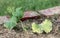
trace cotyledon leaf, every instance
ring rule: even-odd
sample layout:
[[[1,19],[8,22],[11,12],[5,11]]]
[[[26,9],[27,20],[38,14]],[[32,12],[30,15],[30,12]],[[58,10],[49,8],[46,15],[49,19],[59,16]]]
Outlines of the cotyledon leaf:
[[[44,21],[39,25],[42,25],[43,31],[46,31],[44,32],[49,33],[52,29],[52,23],[49,19],[45,19],[45,21]]]
[[[43,32],[41,28],[38,24],[34,23],[32,23],[32,31],[38,33],[42,33]]]

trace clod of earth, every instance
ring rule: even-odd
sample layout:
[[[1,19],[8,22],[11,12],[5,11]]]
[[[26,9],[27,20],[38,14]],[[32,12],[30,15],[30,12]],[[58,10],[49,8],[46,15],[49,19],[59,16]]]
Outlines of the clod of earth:
[[[35,11],[28,11],[24,12],[24,15],[22,19],[20,20],[26,20],[27,19],[39,17],[39,14]]]
[[[25,19],[36,17],[42,16],[41,15],[41,14],[45,16],[52,16],[56,14],[56,15],[60,15],[60,6],[55,6],[57,7],[54,7],[42,10],[38,11],[38,13],[35,11],[28,11],[24,12],[24,15],[22,19],[24,20]]]
[[[55,6],[57,7],[50,8],[43,10],[38,11],[39,13],[44,15],[47,16],[51,16],[56,15],[54,14],[60,15],[60,6]]]

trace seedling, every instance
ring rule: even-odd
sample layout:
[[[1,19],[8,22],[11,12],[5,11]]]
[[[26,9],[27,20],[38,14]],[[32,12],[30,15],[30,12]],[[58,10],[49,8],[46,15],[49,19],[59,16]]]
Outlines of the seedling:
[[[4,25],[5,27],[11,30],[12,29],[15,27],[18,21],[19,18],[20,20],[23,16],[23,10],[20,9],[22,8],[16,8],[16,12],[15,10],[12,14],[12,16],[9,21],[5,22]]]
[[[43,32],[42,27],[35,23],[32,23],[32,31],[38,33],[42,33]]]
[[[43,33],[44,30],[47,34],[48,33],[52,30],[52,23],[49,19],[45,19],[45,21],[44,21],[40,24],[32,23],[32,31],[38,33]]]

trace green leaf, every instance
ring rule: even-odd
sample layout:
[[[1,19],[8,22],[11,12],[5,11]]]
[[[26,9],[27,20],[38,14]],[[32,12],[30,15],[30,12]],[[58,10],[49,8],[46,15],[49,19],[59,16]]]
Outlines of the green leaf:
[[[32,31],[38,33],[42,33],[43,32],[41,26],[37,25],[39,24],[33,23],[32,24]]]
[[[16,8],[16,10],[13,14],[12,12],[12,15],[18,17],[20,19],[23,17],[24,13],[22,9],[23,8]]]
[[[40,25],[42,25],[43,30],[47,33],[49,33],[52,29],[52,22],[50,20],[46,19],[45,18],[45,22],[44,20]]]
[[[9,30],[13,29],[16,25],[17,23],[11,20],[8,21],[4,23],[4,27],[8,28]]]
[[[10,19],[11,21],[16,22],[18,21],[17,18],[18,17],[12,16]]]
[[[13,15],[10,19],[10,20],[4,23],[4,26],[9,29],[11,29],[15,27],[18,20],[19,18],[20,20],[23,16],[23,10],[22,12],[21,8],[16,8],[16,12],[13,12],[12,15]]]
[[[14,7],[8,6],[7,9],[8,13],[10,13],[10,14],[14,11]]]

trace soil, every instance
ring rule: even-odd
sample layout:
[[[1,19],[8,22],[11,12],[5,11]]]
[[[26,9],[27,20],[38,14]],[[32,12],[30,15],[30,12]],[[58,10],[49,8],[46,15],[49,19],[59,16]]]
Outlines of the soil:
[[[48,19],[52,20],[53,26],[53,30],[49,33],[48,34],[44,33],[40,34],[34,33],[31,31],[31,23],[33,22],[40,23],[45,19],[48,17],[41,16],[41,17],[37,19],[38,18],[33,19],[29,19],[22,22],[18,22],[17,26],[11,30],[9,30],[4,27],[3,28],[3,24],[1,25],[0,26],[0,38],[60,38],[60,16],[52,16],[48,18]],[[25,31],[20,27],[23,27],[21,26],[25,27],[25,26],[30,28],[26,31]]]

